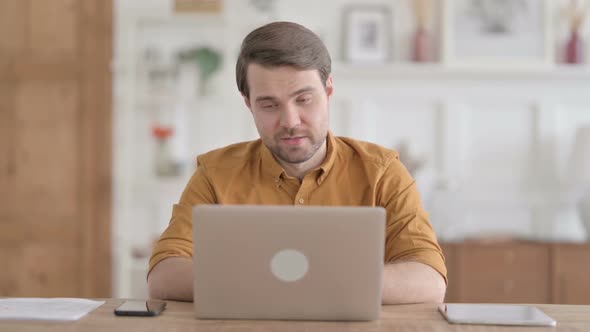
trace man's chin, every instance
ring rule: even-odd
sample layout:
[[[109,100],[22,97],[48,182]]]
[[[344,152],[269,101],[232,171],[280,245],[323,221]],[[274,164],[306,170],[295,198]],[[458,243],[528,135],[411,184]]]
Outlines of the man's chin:
[[[299,164],[307,161],[311,158],[306,156],[305,157],[295,156],[291,156],[279,155],[279,158],[284,161],[291,164]]]
[[[279,151],[279,153],[275,155],[283,161],[292,164],[297,164],[302,163],[307,161],[312,157],[307,153],[300,153],[296,154],[292,153],[286,153],[283,151]]]

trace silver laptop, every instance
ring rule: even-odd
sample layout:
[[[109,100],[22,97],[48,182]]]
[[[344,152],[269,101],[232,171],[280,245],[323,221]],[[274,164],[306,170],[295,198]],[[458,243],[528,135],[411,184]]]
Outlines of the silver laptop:
[[[386,213],[383,208],[361,207],[305,207],[283,206],[209,205],[199,205],[193,209],[194,271],[194,304],[196,317],[208,319],[264,319],[287,320],[373,320],[378,318],[381,310],[381,297]]]

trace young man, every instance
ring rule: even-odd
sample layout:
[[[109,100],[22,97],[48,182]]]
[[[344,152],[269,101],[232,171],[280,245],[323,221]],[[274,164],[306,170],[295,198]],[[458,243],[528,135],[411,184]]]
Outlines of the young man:
[[[236,67],[236,76],[238,87],[253,118],[260,136],[259,140],[236,144],[201,155],[197,161],[198,167],[173,211],[169,226],[155,246],[150,262],[148,281],[151,298],[193,301],[192,242],[192,206],[200,204],[266,204],[383,206],[387,211],[386,241],[382,299],[383,304],[403,303],[442,302],[446,288],[446,270],[442,253],[421,201],[415,182],[400,161],[396,152],[376,145],[347,138],[335,137],[329,130],[329,102],[334,92],[330,57],[323,43],[314,33],[295,23],[275,22],[254,30],[244,39]]]

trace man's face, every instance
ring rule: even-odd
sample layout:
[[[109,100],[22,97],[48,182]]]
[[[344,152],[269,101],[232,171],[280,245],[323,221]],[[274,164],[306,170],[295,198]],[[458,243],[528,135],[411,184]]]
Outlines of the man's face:
[[[253,116],[259,134],[263,142],[277,158],[287,163],[296,164],[304,162],[313,157],[324,142],[329,126],[329,100],[333,92],[332,77],[328,77],[325,89],[317,70],[299,70],[290,66],[266,67],[256,64],[249,64],[247,74],[250,96],[244,96],[245,101]]]

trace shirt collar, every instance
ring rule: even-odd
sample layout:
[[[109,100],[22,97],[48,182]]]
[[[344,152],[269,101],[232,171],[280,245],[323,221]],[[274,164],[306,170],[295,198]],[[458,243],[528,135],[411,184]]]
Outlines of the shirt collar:
[[[275,158],[274,156],[267,146],[261,141],[261,151],[260,151],[262,167],[276,182],[281,178],[281,176],[284,171],[282,167]]]
[[[327,138],[326,137],[327,143],[327,150],[326,157],[324,161],[320,166],[321,172],[317,179],[319,185],[323,181],[335,163],[336,158],[338,151],[338,147],[336,143],[336,140],[331,131],[328,131]]]

